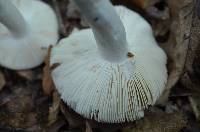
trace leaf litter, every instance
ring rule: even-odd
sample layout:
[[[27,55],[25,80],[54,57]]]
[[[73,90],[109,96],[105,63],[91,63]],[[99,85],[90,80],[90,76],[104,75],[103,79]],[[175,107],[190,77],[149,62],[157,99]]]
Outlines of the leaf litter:
[[[182,131],[187,132],[200,130],[199,121],[199,98],[200,92],[199,88],[200,84],[198,78],[200,77],[199,40],[199,35],[200,29],[198,23],[198,5],[194,6],[198,0],[193,1],[191,0],[111,0],[115,4],[122,4],[138,12],[150,22],[153,28],[154,34],[158,42],[168,55],[168,63],[169,77],[166,90],[162,97],[156,106],[145,112],[145,117],[138,121],[132,123],[118,124],[113,124],[113,125],[94,122],[93,120],[87,120],[81,117],[68,107],[60,98],[56,90],[51,77],[51,71],[59,65],[50,66],[49,61],[51,46],[49,49],[49,53],[44,64],[37,68],[26,71],[12,71],[4,68],[0,68],[0,131],[41,131],[60,132],[69,131],[73,132],[78,131],[96,132],[103,131],[114,131],[131,132],[135,131],[142,132],[177,132]],[[68,36],[74,27],[83,28],[88,27],[74,6],[70,1],[66,0],[54,1],[56,0],[43,0],[54,8],[59,18],[60,28],[60,38]]]

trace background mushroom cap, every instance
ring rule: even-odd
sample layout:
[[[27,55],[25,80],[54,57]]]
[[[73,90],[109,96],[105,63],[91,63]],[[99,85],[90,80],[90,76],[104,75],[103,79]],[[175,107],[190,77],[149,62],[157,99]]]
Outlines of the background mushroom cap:
[[[61,98],[74,110],[78,113],[87,118],[94,119],[100,122],[118,123],[128,121],[133,121],[144,116],[143,110],[149,106],[154,104],[161,94],[164,89],[167,78],[166,63],[166,56],[162,49],[157,45],[152,34],[152,30],[150,26],[141,16],[122,6],[115,7],[125,27],[130,53],[134,53],[134,57],[127,57],[127,61],[120,64],[116,63],[111,63],[105,60],[99,55],[95,40],[91,29],[80,30],[79,32],[75,32],[67,38],[60,41],[60,43],[53,48],[51,54],[51,64],[59,63],[60,65],[52,71],[52,76],[57,89],[61,95]]]
[[[26,37],[17,38],[13,37],[6,27],[2,24],[0,22],[0,64],[5,67],[12,69],[26,69],[35,67],[42,63],[47,52],[47,49],[49,45],[55,45],[58,39],[58,25],[55,13],[53,11],[48,5],[38,0],[11,0],[11,1],[17,8],[24,18],[28,26],[29,31]]]

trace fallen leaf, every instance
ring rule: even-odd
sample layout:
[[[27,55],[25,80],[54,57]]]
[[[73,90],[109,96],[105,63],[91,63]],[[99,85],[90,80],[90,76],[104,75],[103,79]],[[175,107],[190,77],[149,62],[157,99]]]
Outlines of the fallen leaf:
[[[188,99],[189,97],[190,104],[192,108],[194,114],[198,122],[200,122],[200,98],[199,94],[195,94],[197,95],[193,94],[193,96],[189,96]]]
[[[84,132],[93,132],[93,131],[88,121],[86,121],[86,131]]]
[[[84,128],[85,124],[85,119],[72,110],[65,104],[62,102],[60,107],[61,111],[65,117],[68,122],[69,126],[69,128]]]
[[[170,13],[172,14],[171,18],[172,20],[171,29],[171,33],[168,41],[164,48],[168,56],[168,79],[167,83],[166,88],[158,102],[158,103],[163,104],[167,102],[171,88],[173,88],[179,80],[181,75],[183,74],[184,67],[185,65],[188,48],[189,42],[190,31],[192,23],[192,19],[193,15],[192,16],[191,12],[193,8],[192,0],[168,0],[169,10],[170,8]]]
[[[57,121],[58,117],[58,114],[60,110],[60,101],[61,103],[60,97],[57,91],[54,91],[53,94],[53,100],[52,105],[49,109],[48,122],[48,126],[52,125],[53,123]]]
[[[64,127],[62,126],[67,125],[65,120],[63,119],[58,119],[57,121],[50,125],[45,129],[46,131],[44,132],[61,132],[59,130],[62,128],[60,127]]]
[[[6,83],[4,76],[2,72],[0,72],[0,92],[2,90]]]
[[[200,94],[200,57],[200,20],[198,16],[198,13],[196,12],[197,8],[199,8],[197,4],[194,3],[193,9],[190,13],[192,16],[192,22],[190,30],[190,34],[188,35],[189,41],[188,49],[187,54],[184,70],[183,76],[181,77],[181,81],[180,79],[182,85],[193,92],[197,92]]]
[[[131,0],[134,4],[141,8],[145,9],[150,3],[152,0]]]
[[[178,113],[168,114],[159,110],[154,111],[156,112],[146,112],[144,118],[138,121],[135,122],[137,123],[133,126],[129,126],[122,129],[122,132],[179,132],[182,128],[186,126],[186,122],[184,118],[183,119],[182,114]]]
[[[29,80],[33,80],[35,76],[34,75],[33,71],[31,70],[19,70],[21,71],[16,71],[16,73],[20,76],[25,78]]]

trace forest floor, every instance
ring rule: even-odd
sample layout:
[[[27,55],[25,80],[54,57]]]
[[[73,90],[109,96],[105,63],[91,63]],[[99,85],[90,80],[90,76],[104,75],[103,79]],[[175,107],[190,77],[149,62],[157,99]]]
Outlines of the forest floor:
[[[167,88],[170,89],[165,91],[170,93],[163,96],[168,96],[168,101],[163,102],[151,108],[145,112],[145,118],[132,123],[122,124],[100,124],[84,119],[78,115],[77,115],[60,100],[59,95],[54,88],[50,76],[49,77],[50,72],[48,68],[44,69],[47,64],[43,64],[36,68],[30,70],[16,71],[1,67],[0,70],[0,132],[38,132],[42,131],[53,132],[77,132],[81,131],[92,132],[99,132],[103,131],[110,132],[170,132],[200,132],[200,62],[200,58],[198,58],[199,52],[191,53],[189,47],[195,47],[194,51],[199,50],[199,44],[193,43],[193,36],[198,35],[199,29],[194,26],[194,21],[199,23],[198,16],[198,1],[188,0],[113,0],[114,4],[121,4],[141,14],[152,26],[156,39],[160,46],[164,49],[168,56],[168,70],[169,76]],[[74,27],[81,28],[88,28],[88,24],[83,20],[74,6],[67,0],[42,0],[51,6],[55,11],[59,20],[60,28],[60,39],[66,37],[70,34]],[[188,38],[183,38],[187,29],[186,27],[189,27],[189,33]],[[188,56],[194,60],[191,66],[188,61]],[[186,68],[190,66],[193,68],[192,72]],[[186,18],[181,16],[186,13]],[[197,33],[192,31],[198,30]]]

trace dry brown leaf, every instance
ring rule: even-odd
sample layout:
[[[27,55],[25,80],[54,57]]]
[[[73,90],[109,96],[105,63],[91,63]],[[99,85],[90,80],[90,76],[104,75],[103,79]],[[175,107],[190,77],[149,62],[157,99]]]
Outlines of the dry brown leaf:
[[[0,92],[2,90],[6,83],[3,73],[0,71]]]
[[[193,4],[195,5],[193,10],[191,13],[193,17],[192,18],[192,25],[190,30],[189,39],[189,43],[188,48],[186,61],[184,71],[183,77],[182,75],[181,80],[181,84],[185,87],[189,89],[193,92],[199,91],[198,92],[200,95],[200,88],[199,90],[200,84],[200,36],[200,20],[196,11],[198,7],[197,4]],[[200,7],[200,3],[199,1],[199,5]]]
[[[45,66],[43,70],[43,74],[42,85],[44,93],[48,95],[51,95],[52,91],[53,93],[54,88],[53,79],[52,81],[51,74],[50,59],[50,55],[52,47],[51,45],[48,50],[48,53],[45,59]]]
[[[52,125],[53,123],[57,121],[58,117],[58,114],[60,110],[60,104],[61,102],[60,97],[57,91],[54,91],[53,94],[53,100],[52,105],[49,109],[48,122],[48,126]]]
[[[190,102],[191,107],[192,107],[193,112],[197,120],[200,122],[200,97],[197,93],[196,95],[192,94],[194,95],[188,97]]]
[[[31,70],[19,70],[21,71],[16,71],[16,73],[20,76],[25,78],[29,80],[33,80],[35,76],[34,75],[33,71]]]
[[[168,4],[172,15],[171,17],[172,21],[171,28],[171,34],[168,42],[164,48],[168,56],[168,73],[169,73],[167,85],[163,95],[160,99],[158,103],[160,103],[165,104],[168,99],[171,88],[175,86],[178,81],[183,73],[183,71],[186,59],[188,48],[189,42],[189,38],[192,21],[192,12],[191,14],[193,7],[193,0],[168,0]]]
[[[85,125],[85,120],[79,115],[72,110],[67,107],[66,104],[65,104],[62,102],[60,107],[61,111],[65,117],[68,122],[69,126],[69,128],[83,128]]]
[[[90,122],[86,121],[86,132],[93,132],[92,128],[89,123]]]
[[[50,125],[46,128],[44,132],[60,132],[60,129],[64,126],[66,125],[66,121],[64,119],[60,119],[60,117],[58,120],[51,125]]]
[[[178,113],[168,114],[161,111],[157,111],[155,112],[150,112],[146,113],[145,118],[138,121],[137,121],[135,126],[129,126],[121,130],[124,132],[179,132],[182,128],[186,126],[186,122],[180,113]]]
[[[145,9],[148,5],[149,5],[150,1],[153,1],[151,0],[131,0],[132,2],[134,4],[141,8]],[[126,0],[129,1],[130,1],[130,0]]]

